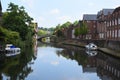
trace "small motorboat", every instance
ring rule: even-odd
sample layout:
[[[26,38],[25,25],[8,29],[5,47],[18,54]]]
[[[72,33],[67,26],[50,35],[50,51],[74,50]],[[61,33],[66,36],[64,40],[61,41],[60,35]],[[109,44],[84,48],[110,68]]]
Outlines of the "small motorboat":
[[[15,53],[20,52],[20,48],[16,47],[12,44],[7,44],[5,49],[6,53]]]
[[[94,43],[90,43],[84,47],[86,47],[86,49],[91,50],[97,50],[98,49],[97,45],[94,44]]]

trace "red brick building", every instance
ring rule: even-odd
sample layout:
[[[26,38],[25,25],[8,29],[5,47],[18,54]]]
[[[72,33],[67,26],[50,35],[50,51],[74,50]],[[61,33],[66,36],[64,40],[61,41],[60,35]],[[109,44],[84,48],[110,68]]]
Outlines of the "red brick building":
[[[108,24],[108,20],[107,20],[110,15],[111,15],[114,10],[115,9],[102,9],[104,10],[100,10],[97,15],[97,20],[98,18],[97,24],[98,38],[99,39],[105,40],[107,35],[107,26],[111,25],[110,20]]]
[[[86,34],[86,39],[96,39],[97,37],[97,15],[95,14],[84,14],[83,17],[83,23],[84,21],[88,28],[88,34]]]
[[[107,39],[110,40],[115,40],[119,41],[120,39],[120,7],[117,7],[113,12],[111,15],[107,15],[107,20],[106,18],[107,26]]]

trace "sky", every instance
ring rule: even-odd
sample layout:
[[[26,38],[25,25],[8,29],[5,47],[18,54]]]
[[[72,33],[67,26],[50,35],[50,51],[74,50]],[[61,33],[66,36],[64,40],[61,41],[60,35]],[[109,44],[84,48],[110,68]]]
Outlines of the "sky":
[[[46,28],[55,27],[59,24],[62,24],[68,21],[72,23],[79,20],[82,20],[83,16],[83,14],[97,14],[97,12],[103,9],[115,9],[115,8],[120,6],[120,0],[1,0],[3,12],[5,12],[8,7],[8,4],[11,2],[20,6],[24,6],[24,7],[26,11],[34,20],[34,22],[37,22],[39,27],[44,27]]]

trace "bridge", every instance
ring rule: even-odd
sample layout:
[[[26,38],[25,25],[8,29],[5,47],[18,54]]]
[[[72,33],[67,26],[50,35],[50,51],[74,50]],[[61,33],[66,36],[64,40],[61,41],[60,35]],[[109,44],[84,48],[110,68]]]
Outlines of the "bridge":
[[[47,37],[51,37],[53,35],[49,34],[44,35],[38,36],[37,40],[40,40],[41,42],[41,39]]]

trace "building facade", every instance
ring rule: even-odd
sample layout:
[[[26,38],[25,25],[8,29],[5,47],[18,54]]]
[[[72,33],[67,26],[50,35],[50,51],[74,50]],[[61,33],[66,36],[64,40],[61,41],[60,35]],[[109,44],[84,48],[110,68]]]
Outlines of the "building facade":
[[[120,7],[117,7],[113,12],[111,15],[107,15],[107,20],[106,18],[107,26],[107,39],[109,40],[113,40],[117,41],[115,40],[119,41],[120,39]]]
[[[104,10],[100,10],[97,15],[97,29],[98,35],[98,39],[106,40],[107,38],[107,26],[109,25],[107,20],[108,16],[110,16],[114,10],[115,9],[102,9]]]
[[[83,23],[84,21],[88,28],[88,33],[86,35],[86,39],[96,39],[97,37],[97,30],[96,32],[97,24],[97,15],[95,14],[84,14],[83,17]]]

